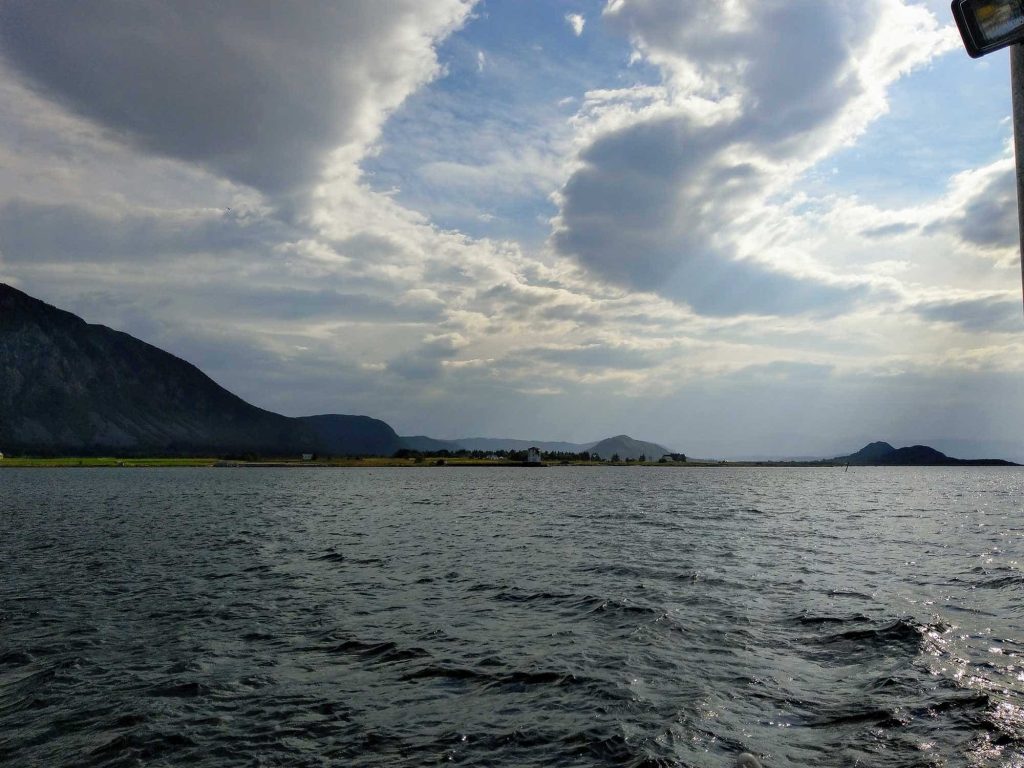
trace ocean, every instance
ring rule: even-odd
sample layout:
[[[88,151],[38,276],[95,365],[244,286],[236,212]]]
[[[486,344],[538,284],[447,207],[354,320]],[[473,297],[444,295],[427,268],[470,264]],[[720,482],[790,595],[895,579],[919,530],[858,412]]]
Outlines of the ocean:
[[[478,468],[399,469],[0,469],[0,766],[64,766],[730,766],[743,750],[759,755],[767,768],[819,766],[1024,766],[1024,470],[1013,468]]]

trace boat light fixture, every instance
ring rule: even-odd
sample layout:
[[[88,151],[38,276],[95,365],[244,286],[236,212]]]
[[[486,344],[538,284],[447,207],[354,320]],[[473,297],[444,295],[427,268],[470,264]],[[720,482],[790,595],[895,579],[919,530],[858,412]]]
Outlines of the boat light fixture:
[[[952,0],[952,11],[967,51],[971,57],[976,58],[1024,40],[1024,0]]]

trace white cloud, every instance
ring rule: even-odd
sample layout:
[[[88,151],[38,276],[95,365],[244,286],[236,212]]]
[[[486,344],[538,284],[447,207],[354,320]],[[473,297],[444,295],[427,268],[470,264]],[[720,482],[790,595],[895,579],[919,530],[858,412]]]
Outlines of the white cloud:
[[[852,7],[847,2],[737,0],[724,5],[681,4],[670,0],[625,0],[607,5],[604,16],[609,25],[630,35],[638,53],[663,72],[664,85],[591,94],[582,113],[578,167],[560,192],[553,244],[596,275],[634,289],[653,290],[685,302],[706,314],[847,312],[869,293],[869,283],[830,274],[827,267],[790,249],[786,258],[765,257],[765,234],[778,210],[771,200],[792,193],[792,186],[806,169],[854,139],[887,108],[886,89],[896,79],[950,46],[949,35],[925,9],[893,0],[877,0]]]
[[[584,16],[576,13],[565,14],[565,20],[572,30],[574,35],[578,37],[582,35],[585,26],[586,20]]]
[[[798,199],[793,205],[780,207],[776,218],[786,223],[775,228],[763,228],[756,233],[764,242],[780,242],[797,251],[823,254],[831,270],[899,279],[875,280],[876,285],[888,284],[895,295],[908,302],[963,299],[962,290],[982,296],[1017,285],[1019,269],[1014,161],[1009,146],[1005,154],[984,166],[954,175],[935,197],[903,208],[883,207],[851,197],[837,197],[820,201],[798,214],[794,212],[808,201]]]

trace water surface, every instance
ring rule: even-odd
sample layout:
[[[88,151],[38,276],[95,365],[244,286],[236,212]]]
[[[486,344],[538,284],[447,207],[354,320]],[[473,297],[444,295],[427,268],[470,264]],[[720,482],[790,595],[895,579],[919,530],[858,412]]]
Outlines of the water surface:
[[[763,755],[767,766],[1024,766],[1024,573],[1024,471],[1004,468],[823,469],[551,468],[532,470],[439,468],[354,470],[109,469],[0,471],[0,764],[15,766],[424,766],[726,766],[744,749]]]

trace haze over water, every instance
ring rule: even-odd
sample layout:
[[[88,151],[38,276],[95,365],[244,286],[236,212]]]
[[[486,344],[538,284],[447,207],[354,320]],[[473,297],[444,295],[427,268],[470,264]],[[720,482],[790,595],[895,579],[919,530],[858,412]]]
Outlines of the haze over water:
[[[357,470],[4,470],[0,482],[0,764],[16,766],[238,765],[726,766],[744,749],[762,754],[766,766],[1024,766],[1024,576],[1022,572],[1024,473],[1018,469],[698,469],[554,468],[539,470],[429,468]]]

